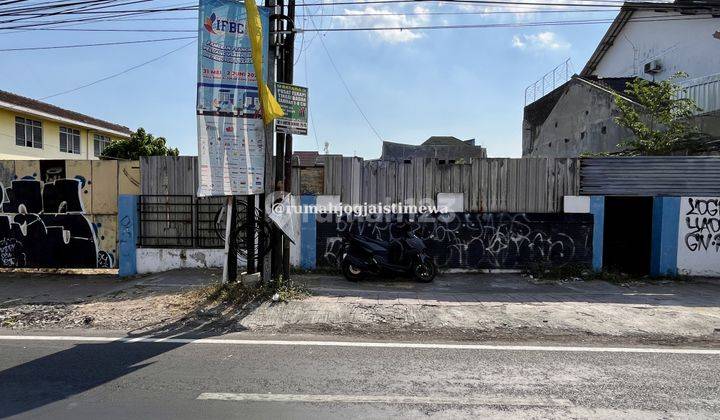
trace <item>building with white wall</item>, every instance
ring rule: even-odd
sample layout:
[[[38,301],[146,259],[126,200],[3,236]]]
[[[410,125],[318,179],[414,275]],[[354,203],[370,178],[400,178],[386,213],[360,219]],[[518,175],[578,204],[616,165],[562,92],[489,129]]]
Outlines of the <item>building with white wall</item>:
[[[571,78],[567,82],[526,104],[523,125],[523,157],[575,157],[583,153],[618,152],[617,144],[631,136],[629,131],[617,126],[614,119],[620,114],[614,102],[617,93],[631,101],[624,93],[626,83],[638,77],[656,81],[664,80],[681,71],[688,75],[678,82],[686,88],[685,95],[695,101],[702,110],[696,117],[696,122],[701,131],[714,136],[720,136],[720,1],[684,1],[680,0],[673,3],[625,3],[580,74]]]
[[[690,80],[720,73],[720,2],[713,2],[716,6],[707,6],[708,2],[682,2],[668,3],[626,3],[606,33],[582,71],[581,76],[594,76],[598,78],[639,77],[657,81],[664,80],[681,71],[687,73]]]

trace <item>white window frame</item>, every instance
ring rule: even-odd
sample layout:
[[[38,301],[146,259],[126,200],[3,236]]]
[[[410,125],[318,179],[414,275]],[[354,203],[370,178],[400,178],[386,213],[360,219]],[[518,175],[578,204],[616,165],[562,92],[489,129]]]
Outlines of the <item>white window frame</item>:
[[[43,143],[42,122],[40,121],[30,119],[23,117],[15,116],[16,137],[16,144],[17,146],[43,149]],[[22,126],[22,137],[19,136],[18,129]]]
[[[94,157],[101,157],[104,150],[112,141],[110,137],[105,135],[95,133],[93,138],[94,150]]]
[[[60,134],[59,135],[60,139],[59,143],[61,152],[76,154],[80,154],[81,152],[80,130],[68,127],[60,126],[59,130]]]

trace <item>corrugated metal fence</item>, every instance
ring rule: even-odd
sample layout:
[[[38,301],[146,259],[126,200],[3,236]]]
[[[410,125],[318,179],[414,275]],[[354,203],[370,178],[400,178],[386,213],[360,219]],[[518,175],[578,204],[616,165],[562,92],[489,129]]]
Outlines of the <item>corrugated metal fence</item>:
[[[365,203],[402,203],[408,205],[418,205],[429,199],[435,201],[438,193],[464,193],[464,210],[474,212],[558,212],[562,210],[562,196],[567,195],[577,195],[579,188],[579,159],[550,158],[496,159],[473,159],[468,163],[440,164],[437,159],[417,158],[408,163],[381,161],[364,161],[360,158],[336,156],[326,156],[324,164],[324,195],[340,195],[341,203],[355,205]]]
[[[469,163],[440,164],[437,159],[423,158],[414,159],[409,163],[378,161],[365,161],[361,158],[330,155],[324,157],[323,191],[317,192],[327,195],[339,195],[343,204],[357,205],[365,203],[402,203],[408,205],[428,204],[428,200],[436,201],[438,193],[464,193],[464,211],[479,212],[562,212],[562,196],[567,195],[577,195],[579,190],[579,160],[560,158],[522,158],[472,159]],[[147,157],[141,159],[142,194],[153,195],[191,195],[194,199],[197,188],[197,157]],[[299,168],[293,168],[293,194],[300,194],[301,174]]]
[[[580,173],[580,194],[585,195],[655,196],[686,196],[690,195],[701,196],[709,196],[720,195],[720,157],[712,156],[687,157],[683,156],[667,156],[657,157],[646,156],[642,157],[619,157],[582,159]]]
[[[195,247],[221,247],[223,242],[216,233],[216,217],[224,202],[223,197],[214,197],[198,198],[196,194],[198,185],[197,164],[197,157],[191,156],[169,157],[152,156],[140,158],[141,179],[140,226],[139,245],[146,247],[170,247],[174,248]]]

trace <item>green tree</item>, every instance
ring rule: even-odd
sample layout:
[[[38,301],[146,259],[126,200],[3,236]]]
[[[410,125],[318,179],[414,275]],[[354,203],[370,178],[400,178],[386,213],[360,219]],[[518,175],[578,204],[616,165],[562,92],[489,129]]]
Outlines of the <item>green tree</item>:
[[[628,83],[626,93],[633,99],[634,103],[619,95],[615,94],[615,102],[621,113],[615,120],[619,125],[628,129],[633,133],[634,137],[622,142],[617,146],[626,150],[622,154],[631,155],[666,155],[677,150],[687,148],[688,144],[702,136],[698,128],[693,124],[693,114],[700,109],[692,99],[681,97],[685,89],[676,83],[677,79],[687,77],[685,73],[679,72],[668,79],[657,83],[640,78],[636,78],[633,82]]]
[[[178,156],[179,152],[177,148],[167,148],[165,137],[156,137],[145,131],[142,127],[132,133],[130,138],[114,141],[107,145],[103,152],[102,157],[120,159],[137,160],[142,156]]]

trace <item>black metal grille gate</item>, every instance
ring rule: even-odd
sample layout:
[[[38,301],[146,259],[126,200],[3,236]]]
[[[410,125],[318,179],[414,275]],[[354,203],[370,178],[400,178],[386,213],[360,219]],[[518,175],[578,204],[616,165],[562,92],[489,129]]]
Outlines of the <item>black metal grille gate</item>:
[[[195,198],[191,195],[139,195],[138,207],[140,231],[138,237],[138,247],[157,248],[224,248],[226,223],[225,214],[225,197],[211,197]],[[270,238],[271,223],[256,209],[254,220],[255,227],[251,230],[256,233],[254,254],[256,258],[263,257],[267,248],[267,239],[261,241],[262,238]],[[241,197],[237,198],[237,234],[238,254],[246,257],[246,235],[248,228],[246,221],[246,201]]]

